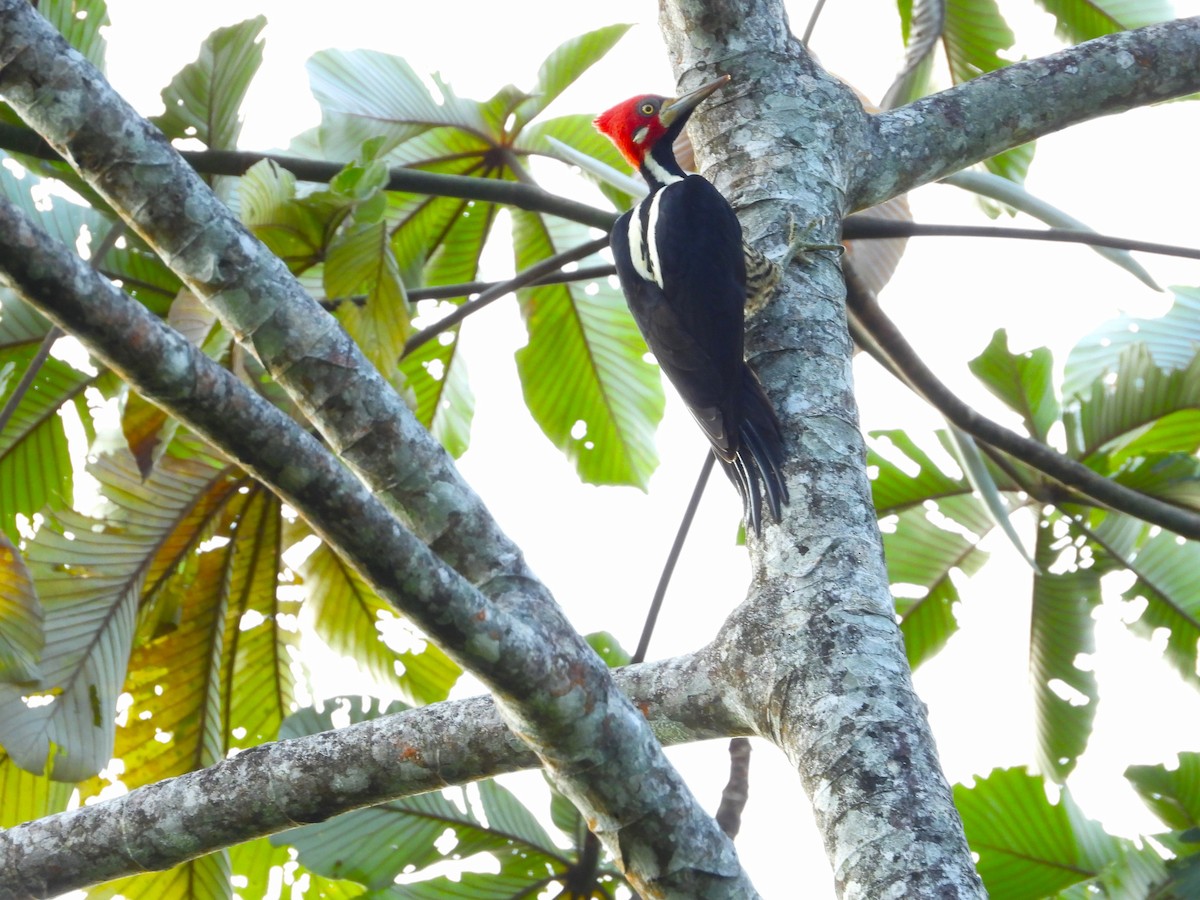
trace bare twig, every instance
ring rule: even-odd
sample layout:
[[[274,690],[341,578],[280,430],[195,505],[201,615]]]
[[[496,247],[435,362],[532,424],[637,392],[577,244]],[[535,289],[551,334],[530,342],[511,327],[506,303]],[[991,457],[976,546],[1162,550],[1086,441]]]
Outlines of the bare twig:
[[[844,220],[843,238],[848,240],[877,239],[924,236],[979,237],[1077,243],[1093,246],[1135,251],[1200,260],[1200,249],[1098,234],[1090,231],[1061,228],[1038,229],[930,224],[890,220],[863,215],[851,215]]]
[[[0,434],[4,431],[11,417],[32,385],[47,358],[53,345],[64,333],[57,325],[52,325],[44,337],[40,346],[0,412]],[[121,237],[125,234],[126,227],[123,222],[118,221],[112,224],[91,255],[89,263],[92,268],[98,270],[103,260]]]
[[[859,324],[885,352],[910,385],[957,427],[1099,503],[1192,539],[1200,539],[1200,516],[1183,508],[1127,488],[1095,472],[1082,464],[1059,453],[1047,445],[1018,434],[983,416],[952,393],[925,364],[868,292],[848,292],[848,301]]]
[[[715,461],[715,456],[711,452],[705,454],[705,459],[666,560],[657,586],[649,608],[638,645],[631,660],[631,664],[645,661],[648,647],[663,601],[677,562],[696,512]]]
[[[608,236],[605,236],[550,257],[520,272],[510,280],[493,284],[474,299],[459,306],[441,320],[412,336],[406,343],[404,351],[405,356],[435,337],[455,326],[468,316],[502,296],[535,283],[545,276],[558,271],[565,265],[587,257],[608,246]]]
[[[715,816],[717,823],[730,839],[735,838],[740,829],[742,813],[748,800],[748,785],[751,744],[747,738],[741,737],[731,739],[729,746],[730,766],[729,778],[722,794],[722,799]]]

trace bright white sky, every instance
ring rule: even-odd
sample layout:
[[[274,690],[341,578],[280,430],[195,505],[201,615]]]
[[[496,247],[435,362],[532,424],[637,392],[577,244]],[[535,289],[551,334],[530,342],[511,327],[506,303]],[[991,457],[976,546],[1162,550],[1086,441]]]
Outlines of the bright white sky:
[[[657,4],[646,0],[410,3],[346,0],[335,7],[276,0],[163,3],[158,0],[110,0],[109,77],[146,115],[161,111],[158,93],[211,30],[261,12],[267,15],[265,64],[247,102],[243,149],[277,149],[318,118],[303,66],[308,55],[325,47],[371,47],[405,56],[418,72],[439,71],[461,95],[486,98],[506,82],[529,87],[544,56],[564,39],[614,21],[638,23],[615,50],[555,105],[551,112],[597,111],[642,90],[670,93],[674,83],[656,27]],[[648,601],[705,451],[703,440],[672,395],[658,445],[662,465],[647,496],[634,490],[583,487],[522,409],[512,356],[525,338],[512,300],[496,303],[465,330],[472,380],[478,400],[472,447],[460,466],[583,632],[610,629],[629,649],[635,645]],[[913,242],[883,302],[944,379],[991,415],[1011,421],[969,376],[964,362],[984,349],[994,328],[1007,327],[1014,350],[1049,345],[1060,367],[1072,342],[1119,311],[1156,315],[1170,302],[1083,248],[926,238]],[[1026,686],[1029,574],[1003,541],[990,541],[996,557],[967,591],[959,616],[963,627],[943,654],[917,673],[917,687],[928,704],[949,778],[956,781],[1032,760],[1032,713]],[[1082,126],[1041,141],[1028,188],[1102,232],[1181,244],[1195,243],[1196,181],[1177,174],[1194,170],[1196,106],[1172,104]],[[1102,698],[1093,747],[1070,784],[1087,812],[1122,834],[1156,827],[1120,775],[1127,764],[1165,762],[1181,749],[1200,750],[1200,699],[1171,676],[1148,643],[1132,640],[1117,622],[1121,607],[1110,601],[1102,610],[1097,666]],[[751,771],[751,797],[737,848],[764,896],[833,897],[829,871],[797,778],[777,750],[759,742]],[[743,553],[732,545],[739,507],[734,492],[717,476],[710,485],[650,649],[659,658],[700,647],[744,594],[747,570]],[[901,56],[895,4],[889,0],[829,4],[812,43],[825,65],[877,100],[889,83]],[[935,428],[941,422],[867,362],[855,369],[865,428]],[[671,751],[703,803],[715,809],[727,773],[724,741]],[[911,197],[918,221],[985,223],[971,200],[954,188],[930,186]],[[1021,42],[1016,53],[1033,56],[1056,49],[1051,22],[1030,4],[1002,3]],[[1199,284],[1200,269],[1194,261],[1142,258],[1160,284]],[[802,31],[811,4],[792,2],[792,26]],[[501,253],[483,277],[502,277],[508,262]],[[1175,3],[1179,15],[1200,13],[1200,0]]]

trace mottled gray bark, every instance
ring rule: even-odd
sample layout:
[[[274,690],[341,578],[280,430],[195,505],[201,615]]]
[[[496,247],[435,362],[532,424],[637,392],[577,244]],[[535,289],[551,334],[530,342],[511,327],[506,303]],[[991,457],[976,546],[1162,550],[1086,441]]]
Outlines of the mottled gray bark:
[[[38,30],[25,0],[0,0],[0,88],[133,222],[271,368],[374,493],[442,556],[435,560],[356,483],[337,481],[331,458],[315,456],[297,472],[272,471],[312,449],[291,422],[266,432],[272,411],[253,408],[241,388],[156,322],[126,317],[136,305],[93,281],[62,247],[29,269],[34,236],[15,226],[0,230],[10,270],[31,294],[46,286],[40,305],[173,413],[193,424],[311,512],[325,502],[376,517],[380,534],[334,509],[327,530],[417,619],[506,694],[524,737],[534,737],[559,774],[614,783],[579,790],[619,792],[580,798],[591,815],[626,806],[621,755],[636,774],[657,759],[604,678],[576,665],[591,656],[525,618],[559,619],[545,591],[450,463],[332,323],[208,196],[168,149],[62,46]],[[895,628],[852,395],[840,276],[832,259],[819,254],[788,269],[782,296],[751,322],[747,346],[793,436],[788,473],[793,500],[786,519],[751,545],[756,574],[750,596],[709,647],[693,656],[624,671],[618,681],[664,743],[755,732],[787,751],[814,801],[841,894],[846,897],[972,897],[980,894]],[[697,116],[693,133],[708,173],[740,210],[749,237],[777,258],[798,231],[812,241],[835,240],[842,214],[1072,121],[1200,88],[1195,20],[1108,39],[1018,66],[890,114],[869,118],[845,89],[814,66],[789,34],[778,2],[726,4],[674,1],[663,5],[664,32],[685,84],[728,70],[735,82]],[[253,836],[395,797],[535,764],[539,758],[508,732],[490,700],[474,699],[263,748],[113,802],[0,832],[0,883],[20,897],[165,866]],[[597,821],[620,834],[620,850],[672,842],[686,862],[669,888],[675,897],[701,893],[686,873],[713,868],[734,872],[724,845],[676,827],[677,817],[656,794],[637,834],[604,817]],[[596,745],[598,719],[571,707],[586,695],[631,741]],[[163,342],[149,367],[124,354],[132,337]],[[711,895],[746,896],[736,874],[711,880]],[[537,688],[587,673],[563,698],[546,697]],[[332,767],[357,775],[354,790],[323,777]],[[634,872],[649,883],[653,861]],[[599,759],[613,768],[580,771]]]
[[[843,280],[835,256],[819,252],[787,269],[779,296],[750,322],[746,350],[779,410],[789,442],[788,486],[793,500],[781,525],[765,529],[762,542],[750,540],[755,576],[750,597],[728,620],[719,639],[724,665],[757,732],[785,750],[812,801],[840,896],[848,898],[964,898],[984,896],[919,697],[915,695],[889,589],[851,381],[851,343],[846,329]],[[686,86],[723,72],[732,75],[730,90],[700,110],[691,132],[704,172],[737,207],[749,240],[778,258],[791,231],[818,242],[836,241],[861,151],[871,141],[867,118],[852,92],[818,68],[788,30],[782,2],[771,0],[732,4],[695,0],[663,0],[660,21],[680,83]]]
[[[1200,91],[1200,17],[1193,17],[1110,35],[1041,58],[1020,62],[870,119],[869,138],[856,150],[853,175],[848,186],[848,211],[863,209],[969,166],[1002,151],[1087,120]]]
[[[216,313],[235,336],[253,351],[363,482],[327,484],[332,511],[313,526],[392,602],[492,690],[510,726],[535,751],[558,787],[578,806],[641,892],[649,895],[743,897],[755,894],[730,842],[694,798],[667,760],[642,715],[616,687],[605,665],[570,625],[441,448],[335,321],[309,297],[280,261],[248,233],[158,132],[112,91],[98,71],[68,45],[26,0],[0,0],[0,92],[23,119],[42,135]],[[55,271],[55,253],[9,209],[11,248],[3,267],[29,298],[44,305],[57,291],[84,290],[88,276],[77,267]],[[141,336],[148,342],[160,335],[169,366],[189,369],[184,347],[149,322]],[[354,506],[375,517],[375,528],[353,519]],[[121,349],[91,345],[101,358],[114,359]],[[285,467],[289,477],[307,482],[313,474]],[[90,315],[86,303],[74,310],[84,321]]]

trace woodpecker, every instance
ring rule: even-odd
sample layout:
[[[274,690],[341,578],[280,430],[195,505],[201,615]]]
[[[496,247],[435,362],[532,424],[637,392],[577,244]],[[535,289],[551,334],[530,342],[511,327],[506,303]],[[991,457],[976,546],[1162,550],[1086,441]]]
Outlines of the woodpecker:
[[[640,94],[602,113],[593,123],[644,176],[650,194],[618,219],[609,238],[619,279],[634,318],[651,351],[712,445],[712,451],[742,496],[746,525],[760,535],[763,501],[777,522],[789,495],[782,474],[784,451],[780,424],[759,380],[744,358],[744,318],[748,295],[758,302],[773,289],[778,273],[765,257],[745,245],[739,221],[725,198],[703,176],[685,173],[674,156],[673,145],[695,108],[730,79],[726,75],[678,98]]]

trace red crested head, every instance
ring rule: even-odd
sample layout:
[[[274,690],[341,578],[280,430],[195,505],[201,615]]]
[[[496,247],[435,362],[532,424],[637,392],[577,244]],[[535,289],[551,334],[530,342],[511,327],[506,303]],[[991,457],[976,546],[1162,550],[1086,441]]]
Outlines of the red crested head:
[[[613,107],[596,117],[593,123],[596,128],[610,139],[621,153],[635,168],[640,166],[645,155],[652,146],[666,134],[667,128],[660,119],[660,112],[667,98],[655,95],[641,95],[627,100]]]
[[[626,159],[635,167],[641,167],[646,156],[656,144],[666,138],[668,145],[674,141],[699,103],[729,81],[727,74],[677,98],[671,98],[654,95],[640,95],[620,103],[595,118],[593,125],[611,140]]]

